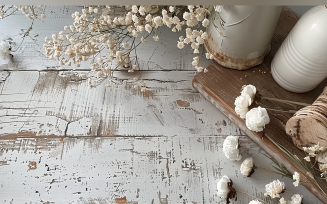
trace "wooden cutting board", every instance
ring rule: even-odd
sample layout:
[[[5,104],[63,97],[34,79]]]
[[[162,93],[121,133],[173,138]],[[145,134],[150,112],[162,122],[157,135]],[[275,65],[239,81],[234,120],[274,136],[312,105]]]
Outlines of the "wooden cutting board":
[[[280,46],[299,18],[294,12],[288,9],[283,8],[281,15],[271,43],[271,50],[261,65],[242,71],[226,68],[214,62],[207,67],[208,71],[207,73],[202,72],[197,74],[194,78],[192,83],[194,88],[198,91],[223,113],[268,154],[273,157],[278,161],[292,174],[296,171],[301,174],[301,180],[304,186],[320,199],[322,202],[327,204],[327,182],[319,178],[320,173],[318,171],[314,172],[317,183],[309,177],[304,169],[296,165],[292,158],[285,154],[274,142],[276,142],[284,147],[290,152],[303,160],[305,156],[304,152],[300,150],[293,144],[291,138],[285,133],[285,124],[292,114],[281,112],[268,111],[270,118],[270,122],[266,127],[264,132],[258,133],[248,130],[245,124],[245,120],[240,118],[234,111],[234,102],[236,97],[240,95],[241,86],[251,84],[255,86],[261,95],[268,97],[273,97],[288,100],[302,102],[311,104],[320,94],[327,83],[326,79],[317,87],[313,90],[309,92],[301,94],[293,93],[286,90],[279,86],[274,80],[271,74],[271,62],[275,53]],[[262,101],[263,106],[276,109],[284,109],[297,110],[302,107],[292,106],[276,102],[268,102]]]

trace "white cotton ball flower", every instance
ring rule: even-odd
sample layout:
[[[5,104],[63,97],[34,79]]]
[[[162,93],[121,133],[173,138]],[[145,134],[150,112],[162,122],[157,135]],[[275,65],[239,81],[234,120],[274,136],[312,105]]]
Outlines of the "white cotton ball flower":
[[[202,24],[205,28],[206,27],[209,25],[209,21],[206,17],[202,22]]]
[[[239,142],[239,137],[237,136],[229,136],[224,140],[223,145],[223,151],[227,159],[231,160],[232,161],[238,161],[240,160],[242,156],[239,151],[239,145],[238,140]]]
[[[160,36],[156,35],[154,37],[153,35],[153,39],[156,41],[159,41],[159,37]]]
[[[280,181],[277,179],[266,185],[265,186],[266,193],[263,195],[268,196],[270,196],[272,198],[279,198],[280,196],[279,194],[284,192],[285,190],[285,183]]]
[[[210,59],[210,53],[205,53],[206,59]]]
[[[246,124],[247,128],[251,130],[256,132],[260,132],[264,130],[265,125],[269,123],[270,122],[270,118],[269,117],[266,109],[259,106],[260,107],[254,108],[253,108],[248,112],[246,114]]]
[[[230,191],[228,185],[228,184],[230,181],[230,179],[225,175],[218,181],[217,186],[217,193],[219,197],[226,200],[228,198],[228,194]]]
[[[180,50],[181,49],[184,48],[185,44],[184,46],[184,42],[178,41],[177,46]]]
[[[246,117],[246,115],[249,110],[249,108],[248,108],[251,104],[251,99],[249,95],[244,95],[246,96],[239,96],[235,99],[234,106],[235,104],[235,109],[234,109],[237,114],[238,115],[242,118],[245,119]]]
[[[251,174],[253,170],[254,162],[253,164],[253,159],[254,158],[250,157],[246,159],[242,162],[242,163],[240,167],[241,174],[247,176],[248,178]]]
[[[194,53],[197,54],[199,53],[199,50],[198,49],[194,49]]]
[[[9,42],[3,41],[0,44],[0,56],[2,59],[7,61],[8,60],[12,58],[11,52],[10,50],[11,48]]]
[[[248,203],[250,204],[261,204],[263,203],[257,200],[253,200]]]
[[[299,194],[295,194],[291,197],[291,201],[290,201],[286,204],[301,204],[302,202],[303,196]]]
[[[176,32],[177,31],[175,26],[174,28],[173,26],[172,32]]]

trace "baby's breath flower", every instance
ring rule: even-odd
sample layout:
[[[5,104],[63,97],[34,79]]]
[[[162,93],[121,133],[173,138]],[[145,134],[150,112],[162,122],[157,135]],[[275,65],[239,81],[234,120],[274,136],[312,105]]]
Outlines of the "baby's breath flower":
[[[300,182],[300,175],[296,172],[294,172],[293,176],[293,180],[295,180],[295,182],[293,182],[293,184],[296,188],[299,184]]]
[[[153,35],[153,39],[156,41],[159,41],[159,37],[160,36],[156,35],[154,37]]]
[[[178,48],[180,49],[184,48],[184,42],[180,42],[180,40],[177,45]]]

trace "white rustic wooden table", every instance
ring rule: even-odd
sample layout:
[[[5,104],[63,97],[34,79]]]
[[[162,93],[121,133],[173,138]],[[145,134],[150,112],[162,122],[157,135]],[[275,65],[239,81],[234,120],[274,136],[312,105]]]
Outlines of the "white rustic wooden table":
[[[43,22],[35,21],[33,28],[17,52],[13,53],[14,57],[12,62],[0,61],[0,203],[158,203],[226,203],[216,195],[216,186],[218,179],[227,174],[234,182],[235,188],[263,198],[264,185],[276,179],[285,182],[287,191],[282,195],[287,201],[295,192],[303,195],[305,204],[317,204],[321,203],[318,199],[302,186],[294,187],[292,180],[279,175],[258,170],[249,178],[243,176],[239,169],[241,162],[251,155],[258,166],[272,169],[271,161],[257,152],[242,150],[242,161],[232,162],[226,159],[222,151],[223,140],[229,135],[240,135],[240,145],[262,151],[252,141],[192,87],[191,81],[196,72],[190,64],[194,56],[188,47],[181,50],[177,48],[176,43],[181,33],[174,33],[167,29],[161,30],[159,43],[150,39],[137,50],[142,70],[130,74],[125,70],[115,73],[117,84],[109,89],[105,86],[106,81],[94,88],[90,89],[86,80],[79,77],[79,73],[87,73],[90,68],[86,63],[79,68],[60,66],[57,61],[46,58],[42,47],[44,38],[62,30],[65,25],[70,25],[73,21],[70,14],[82,8],[71,6],[47,6],[47,17]],[[0,21],[0,41],[11,38],[16,47],[20,42],[21,29],[27,29],[31,22],[24,15],[15,15]],[[133,76],[144,80],[148,90],[144,92],[133,89]],[[253,198],[239,193],[237,200],[231,203],[247,203]],[[205,67],[212,62],[202,57],[200,63]]]

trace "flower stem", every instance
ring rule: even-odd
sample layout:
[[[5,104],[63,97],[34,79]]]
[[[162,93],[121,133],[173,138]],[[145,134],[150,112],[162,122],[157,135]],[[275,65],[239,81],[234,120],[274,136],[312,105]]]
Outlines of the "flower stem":
[[[284,112],[291,113],[295,113],[298,111],[292,110],[285,110],[287,111],[283,110],[274,109],[268,108],[264,108],[267,110],[269,110],[279,112]]]
[[[269,100],[271,101],[275,101],[283,103],[294,104],[304,106],[308,106],[313,104],[302,103],[300,102],[286,100],[274,98],[261,96],[261,99]]]
[[[283,174],[276,171],[261,167],[255,166],[255,169],[257,169],[271,173],[275,173],[286,177],[290,177],[287,175]]]
[[[264,204],[270,204],[266,202],[265,201],[250,194],[244,191],[237,189],[235,189],[236,191],[237,192],[245,194],[258,200]]]

